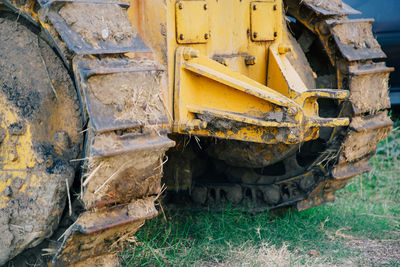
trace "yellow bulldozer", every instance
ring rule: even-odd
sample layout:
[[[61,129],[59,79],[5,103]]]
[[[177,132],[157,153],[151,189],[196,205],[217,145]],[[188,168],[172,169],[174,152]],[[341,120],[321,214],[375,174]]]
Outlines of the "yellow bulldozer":
[[[180,205],[196,208],[209,207],[217,209],[228,204],[238,208],[258,212],[289,207],[302,210],[334,200],[334,192],[345,186],[349,179],[370,169],[369,160],[375,152],[376,146],[391,130],[392,122],[386,113],[391,104],[388,95],[388,78],[392,68],[386,67],[383,53],[372,32],[373,19],[349,19],[348,16],[359,12],[339,0],[0,0],[0,266],[25,250],[37,246],[52,235],[53,266],[100,266],[115,261],[115,253],[127,236],[132,236],[145,222],[159,214],[154,203],[162,197],[167,203],[179,199]]]

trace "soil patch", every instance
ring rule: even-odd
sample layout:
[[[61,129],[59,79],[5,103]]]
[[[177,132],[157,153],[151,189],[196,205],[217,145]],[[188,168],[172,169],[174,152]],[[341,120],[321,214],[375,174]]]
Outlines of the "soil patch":
[[[394,240],[371,240],[367,239],[365,240],[351,240],[346,244],[349,248],[361,251],[361,253],[354,263],[355,265],[380,266],[400,264],[400,239]]]

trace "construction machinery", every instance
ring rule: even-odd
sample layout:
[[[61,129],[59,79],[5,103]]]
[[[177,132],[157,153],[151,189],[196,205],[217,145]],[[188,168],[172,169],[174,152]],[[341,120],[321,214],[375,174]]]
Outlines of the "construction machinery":
[[[358,12],[339,0],[69,0],[0,0],[0,118],[1,165],[0,186],[0,265],[5,263],[26,249],[34,247],[53,234],[59,238],[48,251],[54,253],[53,266],[78,265],[106,265],[113,261],[113,253],[149,219],[157,215],[155,203],[167,187],[166,201],[184,200],[184,206],[220,208],[229,203],[235,207],[255,211],[292,207],[302,210],[333,200],[335,191],[345,186],[349,179],[370,169],[369,162],[378,142],[390,132],[392,122],[386,113],[391,104],[388,97],[388,75],[392,71],[382,60],[385,56],[371,31],[372,19],[347,19]]]

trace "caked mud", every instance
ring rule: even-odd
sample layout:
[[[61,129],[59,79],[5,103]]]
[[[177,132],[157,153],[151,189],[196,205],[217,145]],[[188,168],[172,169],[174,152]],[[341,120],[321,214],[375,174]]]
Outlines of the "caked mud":
[[[72,185],[75,174],[75,166],[70,164],[69,159],[76,158],[80,150],[81,137],[77,134],[81,127],[80,108],[76,101],[75,89],[69,74],[56,54],[44,40],[38,37],[38,33],[36,29],[24,26],[23,19],[6,13],[0,13],[0,104],[2,108],[0,115],[1,126],[3,135],[0,147],[1,166],[0,173],[0,214],[2,238],[0,240],[0,265],[26,248],[34,247],[51,235],[56,228],[63,212],[67,195],[67,185]],[[57,120],[57,126],[51,123]]]

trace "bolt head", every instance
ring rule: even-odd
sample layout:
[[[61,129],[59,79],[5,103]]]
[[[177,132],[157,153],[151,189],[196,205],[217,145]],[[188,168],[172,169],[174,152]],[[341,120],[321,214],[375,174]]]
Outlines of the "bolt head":
[[[256,58],[253,56],[247,56],[245,59],[245,64],[248,65],[255,65],[256,62]]]
[[[182,34],[180,34],[179,37],[180,40],[184,40],[184,35]]]
[[[181,3],[179,3],[178,6],[179,9],[183,9],[183,4]]]
[[[256,32],[253,33],[253,38],[256,39],[258,37],[258,33]]]
[[[206,33],[205,32],[204,37],[206,40],[209,39],[209,35],[210,34]]]
[[[207,10],[208,9],[208,5],[206,4],[204,4],[203,8],[204,6],[204,10]]]
[[[257,6],[255,5],[253,5],[253,10],[257,10]]]

